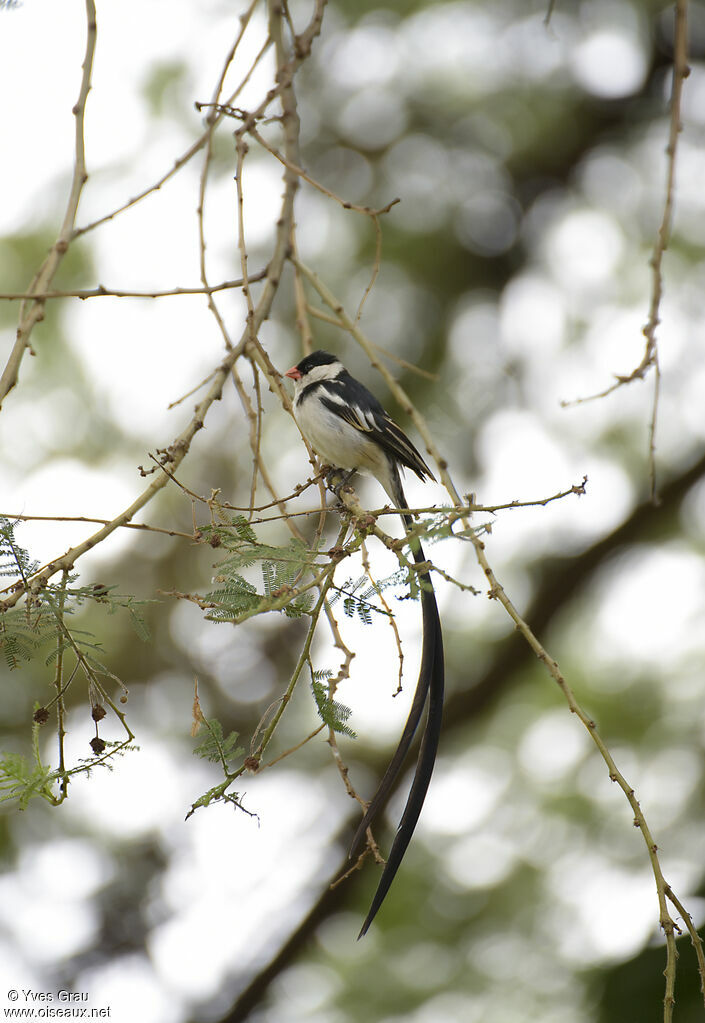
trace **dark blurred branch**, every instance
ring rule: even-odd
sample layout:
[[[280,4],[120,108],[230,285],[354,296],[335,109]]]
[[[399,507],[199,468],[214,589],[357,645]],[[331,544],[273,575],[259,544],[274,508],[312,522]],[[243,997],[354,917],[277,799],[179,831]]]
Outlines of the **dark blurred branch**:
[[[650,502],[639,505],[617,529],[581,554],[548,561],[525,617],[536,634],[545,634],[556,616],[565,610],[570,602],[579,596],[618,550],[635,543],[654,533],[667,531],[689,490],[705,476],[705,454],[699,460],[663,488],[659,506]],[[250,982],[237,999],[229,1013],[221,1018],[221,1023],[238,1023],[247,1019],[250,1012],[263,1001],[271,982],[291,964],[321,923],[345,905],[354,893],[355,886],[328,887],[351,865],[347,855],[330,878],[320,897],[273,958]],[[534,655],[518,634],[513,633],[500,644],[493,662],[480,679],[466,690],[452,695],[446,703],[444,732],[446,736],[464,727],[488,708],[512,686]],[[341,829],[340,836],[350,835],[358,818],[355,813]],[[388,759],[388,752],[374,758],[374,767],[380,775]]]
[[[242,1023],[247,1020],[254,1009],[261,1005],[271,984],[292,962],[305,946],[320,924],[337,912],[345,907],[357,882],[357,877],[351,886],[349,882],[333,888],[329,886],[351,867],[346,853],[330,878],[322,894],[267,965],[252,978],[247,986],[238,996],[230,1011],[220,1019],[220,1023]],[[343,846],[348,841],[359,819],[359,813],[355,813],[346,821],[333,841],[334,845]],[[355,939],[351,933],[351,943]]]
[[[636,507],[628,518],[609,535],[578,555],[548,560],[542,567],[540,580],[532,600],[524,615],[535,633],[544,635],[557,615],[566,609],[570,601],[578,596],[618,550],[635,543],[654,532],[663,532],[675,516],[682,500],[693,486],[705,476],[705,454],[680,476],[674,478],[662,489],[660,505],[646,502]],[[446,732],[461,727],[470,719],[490,705],[499,691],[506,687],[511,676],[523,668],[532,654],[519,635],[513,633],[501,643],[496,658],[479,681],[468,689],[451,695],[446,704]]]

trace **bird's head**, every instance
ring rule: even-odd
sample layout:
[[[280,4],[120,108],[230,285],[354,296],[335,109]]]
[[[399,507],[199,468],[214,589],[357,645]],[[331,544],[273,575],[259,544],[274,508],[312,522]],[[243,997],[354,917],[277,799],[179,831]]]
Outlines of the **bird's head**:
[[[298,364],[287,371],[284,375],[293,380],[297,386],[304,386],[317,381],[337,378],[345,369],[336,356],[322,350],[317,350],[304,358]]]

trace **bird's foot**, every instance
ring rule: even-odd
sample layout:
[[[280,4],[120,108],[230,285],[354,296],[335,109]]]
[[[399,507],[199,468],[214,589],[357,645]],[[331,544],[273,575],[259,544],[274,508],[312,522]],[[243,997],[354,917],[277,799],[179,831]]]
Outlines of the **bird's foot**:
[[[326,476],[326,485],[335,495],[339,499],[342,490],[348,483],[356,471],[355,469],[347,471],[333,467],[328,472]]]

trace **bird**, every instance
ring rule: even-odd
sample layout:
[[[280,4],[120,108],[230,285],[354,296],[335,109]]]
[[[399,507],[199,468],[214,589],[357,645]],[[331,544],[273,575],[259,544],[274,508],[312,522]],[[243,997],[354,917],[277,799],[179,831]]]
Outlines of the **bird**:
[[[294,382],[294,416],[302,434],[322,461],[348,473],[347,479],[357,470],[377,478],[398,511],[408,532],[415,526],[403,490],[400,472],[409,468],[423,481],[436,479],[418,450],[370,391],[349,373],[335,355],[319,350],[311,353],[284,374]],[[421,660],[417,684],[408,717],[397,748],[358,828],[352,843],[351,857],[384,803],[401,769],[426,707],[426,718],[413,780],[391,849],[358,940],[366,934],[389,890],[411,839],[422,809],[433,771],[441,733],[444,688],[443,637],[435,593],[421,543],[417,537],[412,537],[410,544],[415,563],[423,567],[418,570],[423,629]]]

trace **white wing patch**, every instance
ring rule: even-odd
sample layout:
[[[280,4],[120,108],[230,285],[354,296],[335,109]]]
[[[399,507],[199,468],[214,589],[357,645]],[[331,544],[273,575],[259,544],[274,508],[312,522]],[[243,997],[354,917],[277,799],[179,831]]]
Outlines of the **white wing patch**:
[[[341,417],[353,427],[361,432],[368,433],[374,431],[379,431],[379,424],[375,418],[373,413],[368,411],[363,411],[359,405],[348,405],[343,399],[336,395],[334,401],[341,409],[340,413]]]

